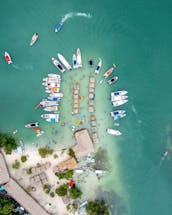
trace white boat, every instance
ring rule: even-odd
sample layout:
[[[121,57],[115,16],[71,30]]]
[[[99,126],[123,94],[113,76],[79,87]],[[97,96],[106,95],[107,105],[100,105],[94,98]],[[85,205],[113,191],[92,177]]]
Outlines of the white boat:
[[[124,100],[128,98],[129,97],[124,95],[120,96],[122,95],[118,95],[116,96],[111,96],[111,100],[112,102],[115,101]]]
[[[52,56],[52,61],[55,66],[61,73],[65,72],[65,69],[59,61],[53,57]]]
[[[123,110],[119,110],[111,112],[110,112],[112,117],[118,115],[119,114],[123,114],[127,111]]]
[[[12,61],[10,56],[8,52],[4,52],[6,53],[3,55],[5,55],[5,59],[8,64],[12,64]]]
[[[32,37],[30,42],[30,46],[31,46],[36,42],[38,38],[38,34],[36,33],[34,33]]]
[[[47,107],[46,107],[42,110],[49,112],[58,111],[58,106],[49,106]]]
[[[107,133],[115,136],[120,136],[122,133],[120,131],[113,129],[107,129],[107,131],[106,129]]]
[[[118,79],[118,78],[119,77],[115,76],[109,80],[108,81],[109,84],[111,85],[111,84],[116,82]]]
[[[66,67],[67,70],[71,70],[72,68],[70,64],[68,62],[64,56],[58,53],[57,55],[62,64]]]
[[[46,87],[46,88],[45,92],[48,93],[59,93],[60,92],[60,88],[55,87],[51,88]]]
[[[113,71],[114,69],[115,67],[116,69],[116,65],[114,64],[113,63],[113,67],[112,67],[105,72],[103,76],[105,78],[109,77]]]
[[[75,169],[75,171],[74,169],[75,173],[79,173],[80,174],[84,172],[84,170],[82,169]]]
[[[49,72],[48,77],[53,78],[57,78],[61,76],[58,74],[50,73]]]
[[[128,102],[128,100],[119,100],[121,101],[116,101],[112,102],[113,106],[116,107],[124,104]]]
[[[52,78],[46,77],[48,78],[43,78],[43,81],[48,82],[55,82],[60,83],[61,82],[61,78]]]
[[[81,52],[79,48],[77,50],[76,60],[77,62],[77,67],[80,68],[78,67],[82,67],[82,65]]]
[[[95,74],[99,74],[100,70],[102,66],[102,62],[101,58],[99,58],[99,62],[96,68],[95,73]]]
[[[59,119],[57,118],[49,118],[45,120],[48,122],[55,123],[59,121]]]
[[[124,113],[122,114],[118,114],[114,116],[113,117],[114,120],[118,120],[123,118],[127,115]]]
[[[59,114],[42,114],[41,117],[46,119],[50,118],[48,119],[53,118],[59,118]]]
[[[76,55],[74,53],[73,55],[73,60],[72,58],[73,62],[73,69],[77,69],[78,68],[77,63]]]
[[[35,123],[30,123],[25,125],[25,128],[34,128],[39,126],[39,123],[37,122],[33,122]]]
[[[121,95],[119,96],[125,95],[129,92],[127,91],[123,91],[125,90],[121,91],[111,92],[111,96],[116,96]]]
[[[58,87],[59,88],[60,87],[60,83],[50,82],[43,82],[42,85],[47,87],[51,87],[49,88],[54,87]]]
[[[103,174],[107,171],[103,170],[97,170],[97,169],[93,171],[97,174]]]
[[[60,101],[62,99],[58,97],[48,97],[49,100],[54,101]]]
[[[63,93],[52,93],[48,96],[53,97],[57,97],[62,98],[63,97]]]
[[[44,100],[40,102],[40,105],[44,107],[51,106],[55,106],[59,105],[59,102],[57,101],[52,101]]]

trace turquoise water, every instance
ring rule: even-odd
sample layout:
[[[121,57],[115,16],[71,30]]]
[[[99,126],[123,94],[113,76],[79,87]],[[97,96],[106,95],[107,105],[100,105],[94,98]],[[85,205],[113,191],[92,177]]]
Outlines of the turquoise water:
[[[73,144],[72,125],[76,125],[77,118],[82,118],[84,124],[76,128],[85,127],[90,131],[87,107],[88,97],[88,77],[93,74],[94,69],[90,69],[87,64],[88,57],[92,56],[96,65],[100,56],[103,60],[102,73],[114,63],[117,65],[116,73],[119,77],[119,81],[113,86],[109,87],[105,81],[100,86],[101,74],[96,77],[96,116],[99,127],[98,132],[101,141],[97,147],[101,146],[108,151],[109,160],[111,167],[110,173],[100,183],[102,190],[112,193],[104,193],[109,204],[113,201],[112,214],[151,215],[167,215],[172,214],[171,194],[172,186],[171,150],[172,146],[172,117],[170,95],[172,89],[170,81],[172,77],[171,73],[172,65],[171,57],[172,51],[172,31],[170,23],[172,16],[172,3],[168,1],[112,1],[79,1],[75,0],[69,1],[39,1],[33,0],[29,2],[20,0],[13,2],[8,0],[1,4],[0,24],[1,28],[0,47],[1,54],[0,65],[1,76],[0,81],[0,96],[1,100],[0,113],[0,130],[11,132],[18,128],[17,137],[29,144],[33,143],[50,145],[54,147],[67,147]],[[34,110],[34,106],[42,99],[47,97],[40,82],[49,72],[58,72],[51,62],[51,57],[55,56],[57,52],[62,53],[71,62],[72,55],[79,46],[81,50],[84,68],[80,70],[65,73],[62,78],[62,91],[64,95],[61,105],[61,117],[59,125],[50,125],[40,118],[41,110]],[[108,113],[113,109],[108,98],[112,89],[125,89],[129,91],[129,103],[122,107],[127,110],[127,117],[121,121],[119,129],[124,134],[119,138],[110,137],[105,134],[106,127],[113,127],[113,123]],[[72,105],[72,91],[75,81],[80,81],[81,93],[85,98],[80,104],[80,115],[71,117]],[[68,12],[82,12],[91,14],[93,18],[74,17],[67,20],[59,34],[54,34],[54,25]],[[25,129],[23,125],[32,121],[39,121],[42,128],[46,133],[38,139],[32,130]],[[40,38],[33,47],[28,47],[33,32],[38,32]],[[7,65],[3,57],[5,51],[9,51],[13,60],[13,65]],[[168,156],[162,161],[162,155],[165,150],[169,151]],[[66,122],[65,126],[61,127],[61,122]]]

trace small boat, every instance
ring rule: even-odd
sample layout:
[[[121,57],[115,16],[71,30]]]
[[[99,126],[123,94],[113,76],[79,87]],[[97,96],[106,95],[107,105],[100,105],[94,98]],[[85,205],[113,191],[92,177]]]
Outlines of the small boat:
[[[122,133],[120,131],[113,129],[108,129],[105,131],[109,134],[116,136],[120,136]]]
[[[119,126],[119,123],[114,123],[114,126]]]
[[[58,60],[52,57],[52,61],[53,63],[56,67],[61,73],[65,72],[65,69],[64,68]]]
[[[61,29],[63,25],[63,21],[61,20],[60,22],[56,24],[55,28],[55,32],[61,31],[59,30]]]
[[[72,70],[72,68],[70,64],[68,62],[64,56],[58,53],[57,55],[62,64],[66,67],[67,70]]]
[[[73,68],[76,69],[78,68],[77,63],[77,59],[75,54],[73,54]]]
[[[60,101],[62,99],[58,97],[48,97],[49,100],[54,101]]]
[[[81,52],[79,48],[77,50],[76,60],[77,62],[77,67],[80,68],[78,67],[82,67],[82,65]]]
[[[115,101],[124,100],[128,98],[129,97],[124,95],[120,96],[122,95],[118,95],[116,96],[111,96],[111,100],[112,102]]]
[[[12,64],[12,61],[10,56],[8,52],[5,52],[5,59],[8,64]]]
[[[60,87],[60,84],[59,83],[51,82],[43,82],[42,85],[47,87],[51,87],[49,88],[54,87]]]
[[[58,111],[58,106],[48,106],[46,107],[42,110],[50,112],[57,111]]]
[[[111,84],[116,82],[118,79],[118,78],[119,77],[115,76],[109,80],[108,81],[109,84],[111,85]]]
[[[57,118],[49,118],[45,120],[48,122],[55,123],[59,121],[59,119]]]
[[[119,110],[111,112],[111,115],[112,117],[118,115],[119,114],[123,114],[127,111],[123,110]]]
[[[61,78],[52,78],[46,77],[48,78],[43,78],[43,81],[48,82],[55,82],[60,83],[61,82]]]
[[[113,117],[114,120],[117,120],[122,118],[126,116],[126,114],[124,113],[122,114],[118,114],[114,116]]]
[[[102,66],[102,62],[101,58],[99,58],[99,62],[96,68],[95,73],[95,74],[99,74],[100,70]]]
[[[112,71],[113,73],[114,68],[116,68],[116,66],[117,65],[113,64],[113,67],[112,67],[105,72],[103,76],[105,78],[106,78],[111,75]]]
[[[42,114],[41,117],[44,118],[48,119],[49,118],[59,118],[59,114]]]
[[[34,130],[37,134],[35,135],[38,137],[40,136],[45,132],[40,129],[41,128],[36,127],[38,128],[34,128]]]
[[[93,66],[93,61],[91,57],[90,57],[88,62],[91,67]]]
[[[128,91],[123,91],[125,90],[121,91],[111,92],[111,96],[116,96],[120,95],[120,96],[124,95],[128,93]]]
[[[32,37],[30,42],[30,46],[35,45],[33,44],[37,41],[38,37],[38,34],[36,33],[34,33]]]
[[[30,123],[25,125],[25,128],[34,128],[39,126],[39,123],[37,122],[33,122],[35,123]]]
[[[49,93],[59,93],[60,89],[56,87],[50,88],[46,87],[46,91],[44,92]]]
[[[49,72],[48,77],[53,78],[57,78],[61,76],[58,74],[50,73]]]
[[[44,107],[51,106],[55,106],[59,105],[59,102],[57,101],[52,101],[44,100],[40,102],[41,106]]]
[[[117,107],[118,106],[122,105],[128,102],[128,100],[119,100],[121,101],[116,101],[112,102],[113,106]]]
[[[63,97],[63,93],[52,93],[48,96],[53,97],[57,97],[62,98]]]

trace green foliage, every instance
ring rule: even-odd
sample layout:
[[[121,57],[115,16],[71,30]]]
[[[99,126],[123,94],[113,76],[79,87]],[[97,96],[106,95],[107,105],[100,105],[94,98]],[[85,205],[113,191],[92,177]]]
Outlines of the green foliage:
[[[51,192],[50,195],[52,198],[55,196],[54,192]]]
[[[12,136],[8,134],[0,134],[0,147],[3,147],[6,153],[7,154],[11,154],[12,152],[13,149],[14,151],[17,147],[16,139]]]
[[[32,174],[32,168],[31,166],[28,170],[27,168],[27,174],[30,174],[28,175]]]
[[[76,185],[74,188],[74,186],[70,189],[69,194],[72,199],[76,199],[81,197],[80,196],[82,195],[82,193],[79,189],[78,187],[77,189]]]
[[[41,157],[44,158],[48,155],[51,155],[53,153],[53,149],[43,148],[39,148],[38,151]]]
[[[24,154],[22,157],[21,155],[21,160],[22,162],[26,162],[27,160],[27,158]]]
[[[88,215],[110,215],[109,211],[104,201],[98,202],[100,201],[95,200],[97,201],[92,201],[87,204],[86,207],[86,211]]]
[[[69,148],[68,154],[70,157],[74,157],[75,159],[75,154],[72,148]]]
[[[78,208],[78,204],[74,202],[75,203],[69,204],[66,206],[67,210],[71,213],[75,213],[76,212]]]
[[[46,185],[43,185],[43,189],[46,194],[49,194],[50,192],[50,188],[48,184],[44,184]]]
[[[26,189],[26,192],[31,192],[32,191],[32,187],[30,186],[29,185]]]
[[[60,196],[64,196],[67,195],[67,188],[68,188],[67,184],[63,184],[65,185],[61,185],[60,187],[56,188],[55,193],[56,191],[56,194]]]
[[[20,162],[17,160],[16,159],[12,166],[14,169],[19,169],[20,166]]]
[[[58,172],[54,174],[60,179],[67,179],[67,180],[72,178],[74,173],[73,170],[67,170],[67,171],[62,173],[58,173]]]
[[[9,215],[16,214],[11,211],[14,209],[14,204],[12,200],[4,196],[1,196],[0,199],[0,215]]]

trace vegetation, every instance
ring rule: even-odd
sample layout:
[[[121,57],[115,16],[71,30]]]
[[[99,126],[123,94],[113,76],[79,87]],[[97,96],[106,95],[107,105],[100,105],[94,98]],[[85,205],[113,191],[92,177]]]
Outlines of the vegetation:
[[[68,180],[72,178],[74,173],[73,170],[67,170],[67,171],[62,173],[58,173],[58,172],[54,174],[60,179],[67,179]]]
[[[32,174],[32,168],[31,166],[28,170],[27,168],[27,174]]]
[[[60,196],[64,196],[67,195],[67,191],[68,187],[67,184],[63,184],[65,185],[62,185],[55,190],[56,194]]]
[[[21,155],[21,160],[22,162],[26,162],[27,160],[27,158],[24,154],[22,157]]]
[[[44,192],[47,194],[51,193],[50,192],[50,188],[48,184],[45,184],[43,187]]]
[[[80,198],[80,197],[82,194],[83,193],[79,190],[80,189],[75,186],[74,186],[69,190],[69,194],[70,198],[75,199]]]
[[[54,192],[51,192],[50,195],[52,198],[55,196]]]
[[[59,155],[55,154],[53,155],[54,159],[57,159],[59,157],[57,156]]]
[[[88,215],[110,215],[109,211],[104,201],[99,202],[97,199],[96,201],[92,201],[87,204],[86,207],[86,211]]]
[[[44,158],[48,155],[51,155],[53,153],[53,149],[43,148],[39,148],[38,151],[41,157]]]
[[[19,169],[20,166],[20,162],[17,160],[16,159],[12,166],[14,169]]]
[[[75,211],[76,212],[78,208],[78,204],[74,202],[75,203],[69,204],[68,204],[66,208],[67,208],[67,209],[70,213],[74,213],[75,215]]]
[[[7,154],[11,154],[12,152],[13,149],[14,151],[17,147],[16,139],[12,136],[8,134],[2,134],[1,132],[0,137],[0,147],[4,148],[4,149],[6,153]]]
[[[72,148],[69,148],[68,154],[70,157],[74,157],[75,159],[75,153]]]

